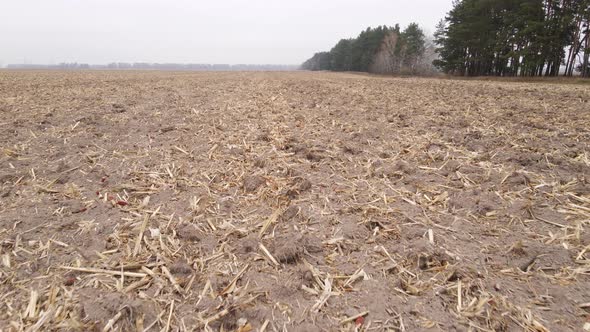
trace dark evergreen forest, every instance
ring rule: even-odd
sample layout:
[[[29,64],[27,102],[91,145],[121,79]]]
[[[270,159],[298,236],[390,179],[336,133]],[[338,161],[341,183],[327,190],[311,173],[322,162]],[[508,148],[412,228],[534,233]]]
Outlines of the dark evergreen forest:
[[[461,76],[572,76],[577,73],[584,77],[590,77],[590,0],[457,0],[445,18],[441,20],[434,35],[434,46],[428,44],[428,39],[418,24],[411,24],[401,32],[399,25],[393,27],[383,26],[368,28],[355,38],[340,40],[330,51],[317,53],[302,65],[302,69],[313,70],[356,71],[367,72],[419,74],[424,71],[426,58],[443,73]],[[436,55],[432,60],[428,51],[430,47]]]
[[[557,76],[561,74],[571,77],[576,70],[586,77],[590,75],[588,60],[590,55],[589,34],[590,0],[462,0],[455,2],[452,9],[444,20],[440,22],[435,37],[440,58],[433,63],[445,73],[466,76]]]
[[[317,53],[303,64],[302,68],[308,70],[323,70],[369,72],[390,73],[398,73],[402,72],[413,73],[420,69],[421,60],[426,48],[426,39],[423,31],[417,24],[413,23],[402,31],[398,25],[393,27],[381,26],[364,30],[355,38],[340,40],[330,51]]]

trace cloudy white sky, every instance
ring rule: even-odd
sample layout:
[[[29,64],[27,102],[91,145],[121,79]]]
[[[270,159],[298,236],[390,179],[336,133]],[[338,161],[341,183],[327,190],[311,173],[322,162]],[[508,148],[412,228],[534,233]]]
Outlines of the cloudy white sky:
[[[368,26],[399,24],[403,26],[415,21],[432,33],[436,24],[451,7],[452,0],[193,0],[1,0],[0,5],[0,64],[17,63],[44,63],[75,62],[99,64],[113,62],[151,62],[255,64],[299,64],[317,51],[328,50],[341,38],[353,37]]]

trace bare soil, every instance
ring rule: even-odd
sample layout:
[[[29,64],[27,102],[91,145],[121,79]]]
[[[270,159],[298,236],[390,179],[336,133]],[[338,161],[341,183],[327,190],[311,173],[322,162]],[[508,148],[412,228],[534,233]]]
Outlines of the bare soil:
[[[395,331],[584,331],[590,316],[590,87],[582,85],[376,77],[325,73],[3,72],[2,72],[0,76],[0,330],[7,331]]]

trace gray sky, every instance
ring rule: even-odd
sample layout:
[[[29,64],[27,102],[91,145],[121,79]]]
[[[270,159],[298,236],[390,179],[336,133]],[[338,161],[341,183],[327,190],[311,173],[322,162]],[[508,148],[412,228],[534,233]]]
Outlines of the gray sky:
[[[341,38],[354,37],[368,26],[399,24],[403,27],[414,21],[430,32],[451,7],[452,0],[246,0],[40,0],[3,0],[0,4],[0,64],[15,63],[44,63],[75,62],[99,64],[113,62],[153,62],[255,64],[299,64],[318,51],[328,50]]]

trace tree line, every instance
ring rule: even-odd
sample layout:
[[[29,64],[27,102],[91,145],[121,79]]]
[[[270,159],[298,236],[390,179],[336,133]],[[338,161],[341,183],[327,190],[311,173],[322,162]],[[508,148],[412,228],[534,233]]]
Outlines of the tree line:
[[[435,36],[439,58],[433,62],[442,71],[449,74],[467,76],[557,76],[561,74],[571,77],[576,70],[584,77],[590,77],[590,33],[589,29],[590,15],[590,0],[459,0],[454,2],[453,7],[444,20],[439,23]]]
[[[393,27],[381,26],[374,28],[370,27],[360,33],[356,38],[342,39],[329,51],[316,53],[313,57],[302,64],[302,69],[311,70],[351,71],[394,74],[398,73],[413,74],[433,69],[424,56],[429,48],[433,51],[433,47],[428,45],[426,37],[423,31],[416,23],[411,23],[402,32],[398,24]]]

